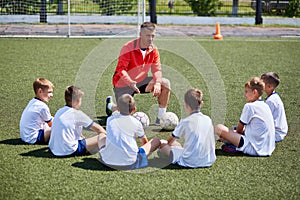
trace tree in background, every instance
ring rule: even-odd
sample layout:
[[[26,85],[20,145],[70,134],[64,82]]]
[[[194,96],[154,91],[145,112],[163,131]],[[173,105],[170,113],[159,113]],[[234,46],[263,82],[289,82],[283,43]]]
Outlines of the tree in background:
[[[39,4],[38,0],[1,0],[0,3],[1,11],[2,13],[4,9],[8,14],[35,14],[36,10],[36,8],[39,8]]]
[[[286,10],[286,13],[288,17],[295,17],[300,16],[300,1],[298,0],[290,0]]]
[[[188,3],[195,15],[196,14],[199,16],[214,16],[216,11],[221,8],[222,4],[219,0],[183,0]]]

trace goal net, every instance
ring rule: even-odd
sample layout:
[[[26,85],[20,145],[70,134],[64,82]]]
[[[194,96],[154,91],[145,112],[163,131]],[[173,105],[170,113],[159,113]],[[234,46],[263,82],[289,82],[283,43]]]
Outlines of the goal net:
[[[32,24],[39,25],[44,28],[34,34],[41,35],[48,35],[75,37],[80,37],[87,36],[91,37],[132,36],[136,36],[139,31],[139,25],[145,21],[146,0],[0,0],[0,23],[7,24],[13,23],[22,26],[20,27]],[[122,31],[125,27],[118,28],[118,26],[128,26],[128,31]],[[51,27],[57,29],[52,31]],[[22,32],[26,35],[26,30]]]

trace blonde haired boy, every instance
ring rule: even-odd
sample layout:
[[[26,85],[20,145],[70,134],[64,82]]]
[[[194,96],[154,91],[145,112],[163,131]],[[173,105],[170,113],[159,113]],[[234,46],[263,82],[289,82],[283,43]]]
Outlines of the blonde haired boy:
[[[246,154],[254,156],[270,156],[275,148],[275,129],[272,115],[271,111],[269,107],[261,98],[264,88],[264,83],[259,77],[254,77],[246,82],[245,85],[244,95],[246,99],[247,103],[245,104],[236,130],[231,130],[227,127],[221,124],[217,125],[215,129],[216,133],[222,138],[230,142],[235,146],[236,150],[241,151]]]
[[[33,87],[35,94],[34,98],[30,100],[23,112],[20,121],[20,136],[23,141],[30,144],[47,144],[49,140],[51,131],[52,120],[53,118],[50,113],[50,110],[46,103],[52,98],[53,94],[54,85],[48,80],[44,78],[39,78],[34,81]]]

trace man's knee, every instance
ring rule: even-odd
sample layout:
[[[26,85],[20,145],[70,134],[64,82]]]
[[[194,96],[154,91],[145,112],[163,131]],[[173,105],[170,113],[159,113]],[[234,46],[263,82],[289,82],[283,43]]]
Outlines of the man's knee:
[[[162,79],[162,86],[165,87],[165,88],[170,90],[171,89],[170,84],[170,83],[169,79],[163,78]]]

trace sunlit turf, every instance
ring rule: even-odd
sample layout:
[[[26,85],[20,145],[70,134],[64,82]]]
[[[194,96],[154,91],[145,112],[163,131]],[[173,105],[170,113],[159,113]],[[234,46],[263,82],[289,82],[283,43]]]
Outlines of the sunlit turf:
[[[160,160],[155,152],[150,158],[151,167],[145,169],[132,171],[114,171],[104,166],[97,161],[98,155],[93,155],[85,157],[54,158],[45,145],[24,145],[19,138],[19,122],[21,114],[29,100],[33,97],[32,82],[39,76],[45,77],[52,81],[55,86],[53,98],[48,104],[53,115],[60,107],[64,106],[63,93],[66,86],[77,83],[79,70],[97,47],[106,48],[101,46],[104,40],[94,39],[0,39],[0,72],[1,76],[0,83],[0,120],[0,172],[0,199],[167,199],[299,199],[299,147],[300,143],[299,134],[300,103],[299,88],[300,39],[294,38],[258,38],[236,37],[226,38],[222,41],[215,41],[210,38],[195,37],[193,45],[199,45],[204,50],[198,54],[207,53],[207,59],[211,59],[217,68],[225,89],[226,111],[224,123],[230,127],[237,123],[244,104],[243,89],[244,82],[251,77],[260,76],[263,72],[276,71],[282,80],[277,90],[284,103],[289,125],[289,133],[284,141],[276,144],[276,148],[272,156],[263,158],[240,155],[232,156],[220,151],[220,143],[216,143],[217,160],[211,168],[195,169],[183,169],[169,164],[164,160]],[[171,49],[161,48],[161,61],[165,70],[165,76],[171,77],[179,74],[187,80],[192,87],[200,88],[204,93],[204,106],[201,111],[205,114],[211,115],[212,109],[211,104],[215,99],[211,98],[214,90],[208,90],[209,81],[218,81],[214,79],[208,80],[186,58],[171,51]],[[87,84],[92,83],[91,87],[82,86],[86,89],[96,87],[93,99],[88,99],[90,91],[86,91],[84,102],[95,101],[95,114],[90,116],[96,120],[105,116],[104,104],[107,95],[113,95],[112,90],[111,79],[116,63],[116,59],[106,66],[100,66],[107,56],[99,54],[97,66],[105,68],[104,73],[96,79],[86,80]],[[136,96],[138,109],[149,114],[152,123],[156,114],[156,100],[149,95]],[[182,107],[176,96],[178,89],[174,80],[172,92],[168,110],[174,112],[180,117],[184,117],[187,113],[182,112]],[[145,130],[149,138],[155,137],[166,138],[172,133],[161,131],[159,127],[152,125]],[[181,51],[189,52],[191,48],[180,44]],[[117,53],[121,47],[116,45]],[[90,131],[84,134],[91,135]],[[175,42],[182,38],[176,38]]]

